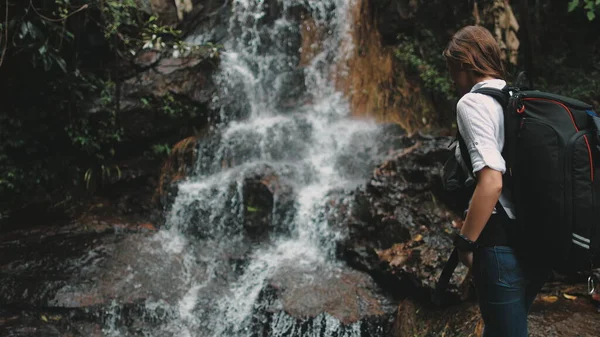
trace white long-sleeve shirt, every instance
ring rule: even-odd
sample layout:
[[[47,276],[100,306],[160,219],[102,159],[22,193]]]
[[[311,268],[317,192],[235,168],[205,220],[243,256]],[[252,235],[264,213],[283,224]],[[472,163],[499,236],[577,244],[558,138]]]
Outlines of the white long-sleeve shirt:
[[[502,106],[493,97],[473,92],[479,88],[486,87],[501,89],[505,87],[506,81],[499,79],[493,79],[480,82],[473,86],[470,92],[464,95],[457,104],[457,123],[459,131],[466,144],[473,167],[473,176],[485,166],[505,174],[506,170],[506,163],[501,154],[504,146],[504,115]],[[504,185],[499,201],[511,220],[516,218],[513,204],[508,187]],[[455,153],[458,159],[462,161],[460,150],[457,145]]]

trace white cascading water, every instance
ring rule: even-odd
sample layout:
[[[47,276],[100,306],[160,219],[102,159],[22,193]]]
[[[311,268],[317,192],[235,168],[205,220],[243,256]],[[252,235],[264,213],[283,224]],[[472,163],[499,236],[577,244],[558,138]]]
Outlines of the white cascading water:
[[[211,138],[199,147],[196,174],[180,184],[165,226],[154,238],[162,247],[164,255],[183,262],[183,275],[174,275],[173,283],[184,289],[180,298],[157,301],[147,300],[146,312],[155,312],[160,308],[162,322],[143,332],[142,336],[215,337],[237,337],[252,336],[251,321],[257,298],[271,276],[283,267],[306,271],[320,269],[334,273],[340,268],[334,252],[336,242],[343,234],[328,225],[325,209],[329,194],[350,191],[366,181],[372,168],[382,157],[376,140],[379,129],[374,123],[349,119],[349,105],[343,94],[336,91],[330,79],[332,71],[341,76],[344,69],[335,69],[352,53],[351,10],[355,0],[273,0],[281,14],[277,17],[267,17],[267,0],[232,0],[229,34],[216,80],[220,88],[215,103],[221,107],[222,123]],[[243,230],[245,177],[267,169],[294,192],[292,205],[285,205],[275,200],[270,233],[258,243],[249,239]],[[300,49],[300,23],[291,16],[292,7],[302,6],[325,34],[320,51],[305,68],[299,69]],[[360,336],[359,322],[340,330],[341,322],[324,312],[303,335],[310,336]],[[297,320],[281,312],[275,313],[268,330],[270,336],[288,336]],[[131,336],[131,331],[109,322],[104,332],[111,336]],[[297,98],[295,106],[281,103]]]

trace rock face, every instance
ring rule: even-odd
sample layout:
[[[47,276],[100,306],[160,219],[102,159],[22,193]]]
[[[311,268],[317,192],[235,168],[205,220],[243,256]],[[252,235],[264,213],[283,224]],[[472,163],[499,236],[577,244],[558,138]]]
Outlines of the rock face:
[[[339,254],[343,257],[354,267],[368,272],[385,284],[394,287],[393,291],[399,294],[405,291],[411,292],[410,288],[398,289],[394,284],[409,284],[417,288],[429,289],[433,287],[452,248],[450,234],[451,223],[456,217],[452,211],[442,203],[443,197],[439,175],[441,167],[450,152],[446,148],[449,138],[428,138],[418,136],[410,138],[405,136],[406,148],[376,169],[373,177],[366,187],[355,192],[351,197],[348,215],[343,220],[348,228],[348,235],[339,247]],[[459,268],[454,276],[454,284],[458,284],[465,275],[465,269]]]
[[[175,58],[153,50],[144,50],[135,58],[141,69],[132,76],[121,83],[119,107],[120,111],[120,118],[125,137],[122,151],[128,150],[130,155],[139,148],[151,148],[155,144],[173,144],[182,139],[198,133],[202,129],[217,121],[209,106],[215,89],[212,78],[213,73],[218,64],[218,58],[211,58],[209,50],[198,51],[196,55]]]
[[[347,227],[347,235],[338,248],[338,254],[353,267],[371,275],[388,296],[403,300],[397,308],[389,336],[459,336],[470,335],[481,336],[483,325],[475,299],[476,295],[467,282],[467,271],[463,266],[459,266],[452,278],[449,293],[454,295],[454,304],[441,308],[433,307],[430,300],[431,291],[451,250],[452,221],[460,221],[454,200],[442,190],[439,174],[443,164],[449,154],[447,146],[451,139],[447,137],[430,138],[417,135],[413,137],[403,137],[406,147],[376,169],[370,182],[350,196],[333,201],[330,221]],[[548,283],[542,290],[532,308],[529,322],[530,336],[597,336],[600,332],[600,327],[582,322],[595,319],[598,303],[594,303],[586,292],[585,278],[556,276],[554,281]],[[468,299],[462,302],[459,297]]]
[[[391,327],[394,309],[389,300],[381,293],[371,278],[366,274],[345,268],[341,271],[334,271],[320,270],[314,266],[304,269],[296,267],[281,270],[274,276],[260,294],[257,309],[255,327],[257,336],[296,336],[317,335],[329,326],[333,328],[337,325],[341,324],[345,327],[336,331],[343,334],[359,331],[369,336],[383,336]]]
[[[188,205],[183,206],[179,216],[183,219],[177,222],[181,224],[180,229],[192,237],[200,239],[217,239],[231,235],[243,237],[247,243],[264,241],[268,236],[290,231],[288,218],[294,213],[294,189],[286,183],[270,165],[262,164],[256,166],[241,170],[237,168],[231,170],[240,176],[239,180],[225,181],[219,181],[213,189],[200,196],[194,196],[194,201]],[[177,190],[177,181],[173,181],[170,185],[171,194],[165,207],[171,207],[177,193],[183,193]]]
[[[184,273],[182,256],[161,253],[160,242],[150,238],[155,229],[151,224],[126,224],[110,223],[103,220],[89,221],[83,225],[76,224],[58,231],[50,229],[41,229],[36,232],[18,233],[3,236],[0,245],[2,252],[0,263],[2,267],[0,293],[0,301],[3,305],[15,307],[62,308],[82,308],[98,306],[107,306],[114,300],[120,303],[129,304],[150,298],[167,299],[185,290],[186,284],[178,284],[163,288],[159,285],[170,284],[169,280]],[[149,261],[153,261],[163,266],[157,270]]]
[[[111,320],[129,320],[131,327],[174,314],[173,308],[189,289],[193,280],[203,278],[204,267],[197,263],[191,271],[187,269],[193,262],[184,250],[174,247],[170,250],[166,248],[152,224],[134,222],[128,223],[121,219],[89,219],[84,223],[77,223],[60,229],[44,228],[7,234],[0,237],[0,308],[0,336],[30,336],[35,332],[40,336],[105,336],[101,328],[110,327]]]
[[[160,188],[160,161],[164,159],[164,153],[182,139],[197,137],[219,121],[218,107],[212,106],[215,91],[214,72],[218,69],[220,44],[227,33],[227,21],[230,14],[229,2],[224,0],[184,0],[180,1],[154,0],[136,0],[140,10],[158,17],[161,24],[182,31],[181,38],[191,51],[187,52],[177,51],[169,47],[147,46],[120,64],[115,79],[115,100],[106,103],[106,97],[97,97],[89,101],[88,111],[100,114],[116,109],[118,113],[118,124],[122,132],[121,140],[114,150],[116,154],[114,160],[121,174],[112,174],[102,187],[98,184],[98,194],[111,200],[126,196],[139,200],[137,204],[146,206],[140,210],[125,199],[126,206],[139,214],[146,214],[149,207],[157,206],[148,198],[142,198],[134,192],[143,188]]]
[[[247,203],[244,209],[244,227],[248,233],[255,237],[265,233],[270,229],[272,221],[271,217],[274,203],[273,196],[267,185],[266,185],[259,179],[249,179],[245,181],[244,188],[244,199]]]
[[[184,57],[167,57],[154,50],[143,50],[136,57],[135,61],[144,71],[125,81],[123,85],[121,108],[125,110],[144,107],[141,98],[162,97],[168,94],[186,98],[191,102],[202,104],[208,103],[214,91],[214,87],[211,78],[212,72],[218,64],[218,58],[211,58],[211,49],[200,51],[196,54]]]

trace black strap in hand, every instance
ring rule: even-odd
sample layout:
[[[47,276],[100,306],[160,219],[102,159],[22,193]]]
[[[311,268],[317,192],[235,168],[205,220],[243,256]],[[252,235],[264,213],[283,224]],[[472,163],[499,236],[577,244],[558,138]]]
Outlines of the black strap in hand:
[[[434,304],[440,306],[443,302],[443,298],[450,281],[451,277],[459,262],[459,252],[457,248],[454,248],[444,267],[436,285],[432,300]]]

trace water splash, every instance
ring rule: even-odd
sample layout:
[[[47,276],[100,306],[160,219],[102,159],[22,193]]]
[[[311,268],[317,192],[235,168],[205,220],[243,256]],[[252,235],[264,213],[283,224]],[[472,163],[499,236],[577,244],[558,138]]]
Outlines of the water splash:
[[[169,318],[144,336],[253,336],[252,321],[259,295],[273,275],[283,267],[296,267],[302,270],[340,268],[334,253],[336,243],[342,234],[329,226],[325,207],[332,194],[348,192],[365,181],[371,168],[381,159],[382,152],[377,143],[378,127],[372,122],[347,119],[350,110],[346,98],[334,88],[330,75],[344,76],[341,66],[351,53],[353,47],[350,33],[352,0],[233,0],[228,34],[217,80],[220,90],[216,99],[221,108],[222,123],[211,137],[199,146],[195,174],[180,184],[165,227],[156,237],[165,253],[182,256],[185,273],[172,281],[187,284],[187,291],[168,303],[158,301],[146,303],[146,311],[156,311],[159,307],[169,312]],[[259,240],[248,236],[244,227],[245,215],[248,211],[244,190],[247,177],[266,172],[292,190],[293,202],[284,205],[275,201],[272,212],[273,234]],[[303,7],[323,34],[322,49],[304,69],[298,66],[301,35],[295,9]],[[324,312],[302,328],[306,336],[360,336],[360,321],[346,326]],[[296,319],[281,312],[274,313],[268,329],[272,336],[299,335],[301,330]],[[112,320],[110,330],[126,335]],[[193,271],[202,267],[203,273]]]

